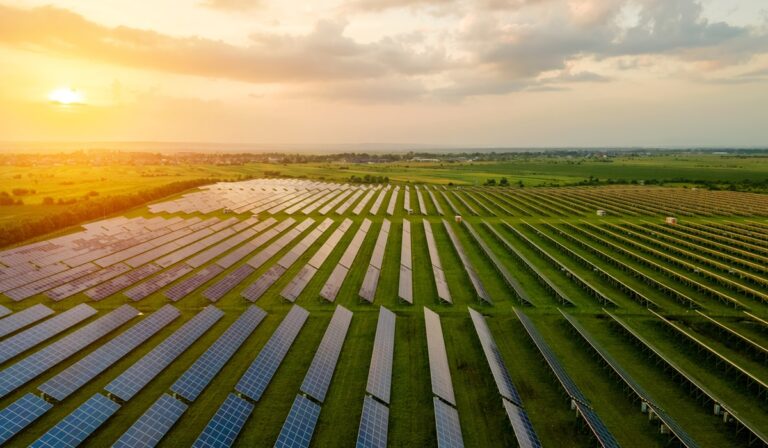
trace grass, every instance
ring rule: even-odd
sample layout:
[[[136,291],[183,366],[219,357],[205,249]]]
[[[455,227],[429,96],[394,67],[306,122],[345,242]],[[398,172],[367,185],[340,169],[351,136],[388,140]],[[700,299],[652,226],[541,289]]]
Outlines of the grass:
[[[353,446],[357,433],[380,304],[396,312],[397,320],[389,440],[391,446],[410,447],[433,446],[436,442],[423,312],[425,306],[440,313],[465,444],[469,447],[515,446],[515,439],[467,311],[468,305],[483,312],[544,446],[585,447],[593,444],[571,410],[567,399],[512,310],[520,305],[465,230],[449,220],[495,303],[493,307],[478,303],[439,216],[429,216],[454,302],[453,306],[438,303],[421,218],[405,215],[401,193],[393,217],[385,217],[388,193],[377,216],[353,216],[351,206],[343,217],[329,215],[338,223],[346,216],[355,222],[296,302],[310,311],[310,317],[237,441],[241,446],[267,446],[274,443],[336,305],[318,300],[319,292],[364,217],[374,221],[335,302],[355,312],[313,440],[313,446]],[[516,259],[497,243],[480,222],[486,220],[578,305],[568,310],[702,446],[734,446],[740,444],[734,434],[644,356],[626,338],[613,331],[595,300],[503,226],[501,217],[473,217],[465,216],[533,299],[537,306],[524,308],[574,380],[591,401],[596,411],[623,446],[666,446],[666,440],[657,433],[631,397],[598,365],[589,348],[573,335],[558,311],[558,303]],[[768,427],[768,407],[707,366],[694,351],[675,342],[641,307],[587,269],[571,260],[520,223],[559,222],[560,217],[503,217],[558,260],[591,283],[596,283],[619,304],[618,313],[683,367],[760,427]],[[256,303],[270,313],[160,444],[169,447],[190,445],[251,363],[291,306],[280,299],[279,292],[332,233],[334,224]],[[86,441],[88,446],[109,446],[200,356],[248,305],[238,294],[291,248],[291,244],[215,304],[227,314]],[[36,422],[11,442],[20,446],[30,443],[121,373],[209,303],[201,292],[243,263],[244,259],[176,304],[182,316]],[[649,286],[586,252],[563,237],[545,229],[545,233],[663,305],[666,314],[682,320],[702,338],[763,379],[768,370],[731,347],[719,343],[694,314]],[[718,316],[765,344],[768,334],[738,318],[734,310],[629,260],[626,256],[615,254],[621,261],[683,291],[700,301],[708,313]],[[357,297],[383,218],[393,221],[374,306],[361,302]],[[414,306],[399,302],[397,295],[402,219],[411,220],[414,275]],[[0,401],[1,409],[99,346],[95,344]],[[40,295],[18,304],[0,297],[0,303],[16,310],[41,302],[59,311],[88,300],[82,293],[57,304]],[[490,175],[508,168],[477,165],[474,171],[456,169],[455,177],[468,182],[480,172]],[[132,305],[149,313],[166,303],[162,290]],[[91,305],[104,312],[126,302],[125,297],[119,294]],[[445,179],[438,168],[420,167],[421,179]],[[743,297],[762,318],[768,315],[764,306]],[[142,206],[129,212],[126,216],[151,216]],[[438,194],[439,205],[450,215],[448,203]],[[598,223],[596,217],[564,218]],[[425,193],[428,210],[434,213],[434,205]],[[705,162],[680,160],[681,166]],[[411,198],[412,208],[418,208],[415,192]],[[720,218],[692,218],[696,223]],[[452,197],[456,206],[466,212],[463,205]],[[601,221],[620,222],[619,218],[608,218]],[[409,174],[410,166],[396,176]],[[125,330],[132,322],[106,338]],[[313,215],[318,224],[324,217]],[[498,214],[501,210],[486,202]]]

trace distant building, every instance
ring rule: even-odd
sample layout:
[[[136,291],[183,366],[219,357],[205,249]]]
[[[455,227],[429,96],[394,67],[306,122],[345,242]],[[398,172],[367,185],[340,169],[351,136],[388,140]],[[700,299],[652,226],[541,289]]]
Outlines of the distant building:
[[[598,215],[596,216],[600,216],[602,217],[607,215],[607,212],[605,210],[599,209],[601,210],[597,210],[596,214]]]
[[[457,223],[461,223],[462,221],[462,217],[461,215],[457,215],[455,216],[455,220]]]
[[[673,217],[667,217],[666,216],[665,221],[666,224],[675,225],[677,224],[677,218]]]

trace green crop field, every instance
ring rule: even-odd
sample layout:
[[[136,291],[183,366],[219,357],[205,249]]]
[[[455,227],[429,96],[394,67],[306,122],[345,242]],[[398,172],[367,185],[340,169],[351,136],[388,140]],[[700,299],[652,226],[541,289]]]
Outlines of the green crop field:
[[[310,164],[282,166],[259,164],[236,167],[202,167],[188,171],[175,167],[135,167],[130,169],[50,171],[51,178],[29,168],[3,171],[0,190],[12,188],[16,174],[38,192],[32,197],[77,195],[92,189],[106,195],[126,192],[175,178],[259,176],[268,170],[310,179],[344,180],[351,175],[385,175],[400,188],[392,215],[386,214],[393,188],[388,190],[376,215],[368,212],[380,190],[367,202],[360,215],[353,212],[363,193],[342,213],[321,214],[322,206],[307,213],[259,209],[258,220],[315,220],[300,236],[275,252],[213,304],[225,315],[127,402],[85,440],[84,446],[111,446],[184,373],[250,304],[240,293],[269,270],[323,219],[331,218],[334,224],[301,254],[254,304],[269,314],[162,439],[159,446],[191,446],[292,307],[280,294],[346,217],[352,224],[295,302],[310,315],[236,439],[236,446],[273,446],[333,314],[339,304],[354,313],[311,440],[312,447],[356,445],[380,305],[397,314],[387,436],[389,447],[437,446],[424,307],[439,313],[464,446],[514,446],[518,443],[468,309],[481,311],[540,442],[545,447],[595,447],[595,439],[516,313],[527,315],[556,359],[620,446],[667,446],[675,441],[666,423],[641,411],[641,402],[652,403],[700,447],[759,446],[768,431],[768,323],[768,259],[768,196],[751,193],[645,186],[530,188],[479,187],[489,178],[525,181],[526,186],[577,183],[586,178],[673,179],[740,180],[764,176],[767,161],[709,156],[671,157],[664,159],[620,158],[610,161],[532,158],[510,163],[349,165]],[[43,288],[16,302],[15,288],[3,287],[0,304],[16,312],[42,303],[59,313],[85,302],[100,311],[86,323],[126,303],[145,313],[0,398],[2,410],[57,375],[161,306],[171,302],[182,315],[61,402],[45,397],[53,408],[13,436],[8,446],[28,446],[107,385],[209,304],[205,291],[245,265],[248,259],[281,238],[277,235],[173,303],[165,294],[232,252],[228,251],[138,301],[129,300],[125,291],[158,275],[135,281],[100,301],[91,301],[84,288],[58,302]],[[179,194],[119,214],[130,219],[247,219],[251,212],[232,213],[236,199],[255,191],[232,183],[208,211],[163,211],[163,203],[183,197]],[[333,303],[320,298],[321,291],[365,218],[372,223]],[[359,294],[383,220],[392,222],[373,303],[361,301]],[[411,222],[413,304],[398,298],[403,220]],[[452,303],[439,300],[423,219],[431,225]],[[481,302],[444,223],[452,228],[493,304]],[[4,369],[83,326],[78,324],[7,360],[0,368]],[[604,362],[562,313],[574,320],[621,373],[606,367]],[[0,279],[6,283],[13,268],[9,249],[0,256]],[[654,347],[652,351],[622,329],[619,320]],[[506,283],[501,271],[508,273],[530,303]],[[426,214],[422,215],[414,183],[420,186]],[[640,387],[640,393],[623,383],[620,374]],[[691,384],[699,385],[716,398],[705,398]],[[61,185],[72,176],[82,179],[77,185]],[[406,180],[412,213],[405,211]],[[276,204],[290,200],[273,193]],[[664,223],[667,216],[677,217],[677,224]],[[713,413],[715,402],[728,412]],[[296,180],[279,179],[276,186]]]

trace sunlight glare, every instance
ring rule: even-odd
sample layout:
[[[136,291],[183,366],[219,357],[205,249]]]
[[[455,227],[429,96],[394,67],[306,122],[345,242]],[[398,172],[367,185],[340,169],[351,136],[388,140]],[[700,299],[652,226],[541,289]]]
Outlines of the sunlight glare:
[[[69,105],[84,104],[84,99],[83,95],[80,91],[67,87],[63,88],[59,88],[51,92],[48,97],[51,102],[62,105]]]

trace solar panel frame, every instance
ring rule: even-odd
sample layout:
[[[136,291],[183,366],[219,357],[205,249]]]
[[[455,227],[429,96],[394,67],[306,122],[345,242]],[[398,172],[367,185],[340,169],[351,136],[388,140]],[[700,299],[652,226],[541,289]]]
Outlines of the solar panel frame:
[[[300,390],[321,403],[323,402],[330,384],[354,313],[339,304],[335,310],[301,386]]]
[[[181,401],[174,398],[167,394],[163,394],[131,425],[112,446],[114,448],[150,448],[155,447],[189,407]]]
[[[13,437],[52,408],[53,404],[49,403],[42,398],[30,393],[28,393],[23,396],[9,405],[0,412],[0,444],[4,444]]]
[[[84,441],[115,413],[119,410],[120,405],[101,394],[97,393],[91,397],[30,445],[34,448],[59,447],[76,447]]]
[[[179,311],[171,305],[167,304],[140,321],[133,326],[87,355],[38,387],[38,389],[46,395],[59,401],[63,400],[142,344],[181,315]]]
[[[191,402],[195,400],[209,384],[264,319],[267,315],[266,311],[252,304],[219,337],[177,380],[169,389],[175,394]]]
[[[322,407],[302,395],[297,395],[274,445],[275,448],[306,448],[310,445],[319,416]]]
[[[297,305],[293,305],[291,309],[246,371],[241,377],[235,388],[238,392],[254,401],[258,401],[272,379],[309,315],[308,311]]]
[[[140,391],[153,379],[169,365],[217,322],[225,313],[212,305],[209,305],[180,327],[172,334],[127,369],[104,388],[107,392],[123,401],[128,401]]]
[[[230,393],[192,445],[195,448],[223,448],[232,446],[249,416],[253,411],[255,405],[241,398],[234,394]]]

